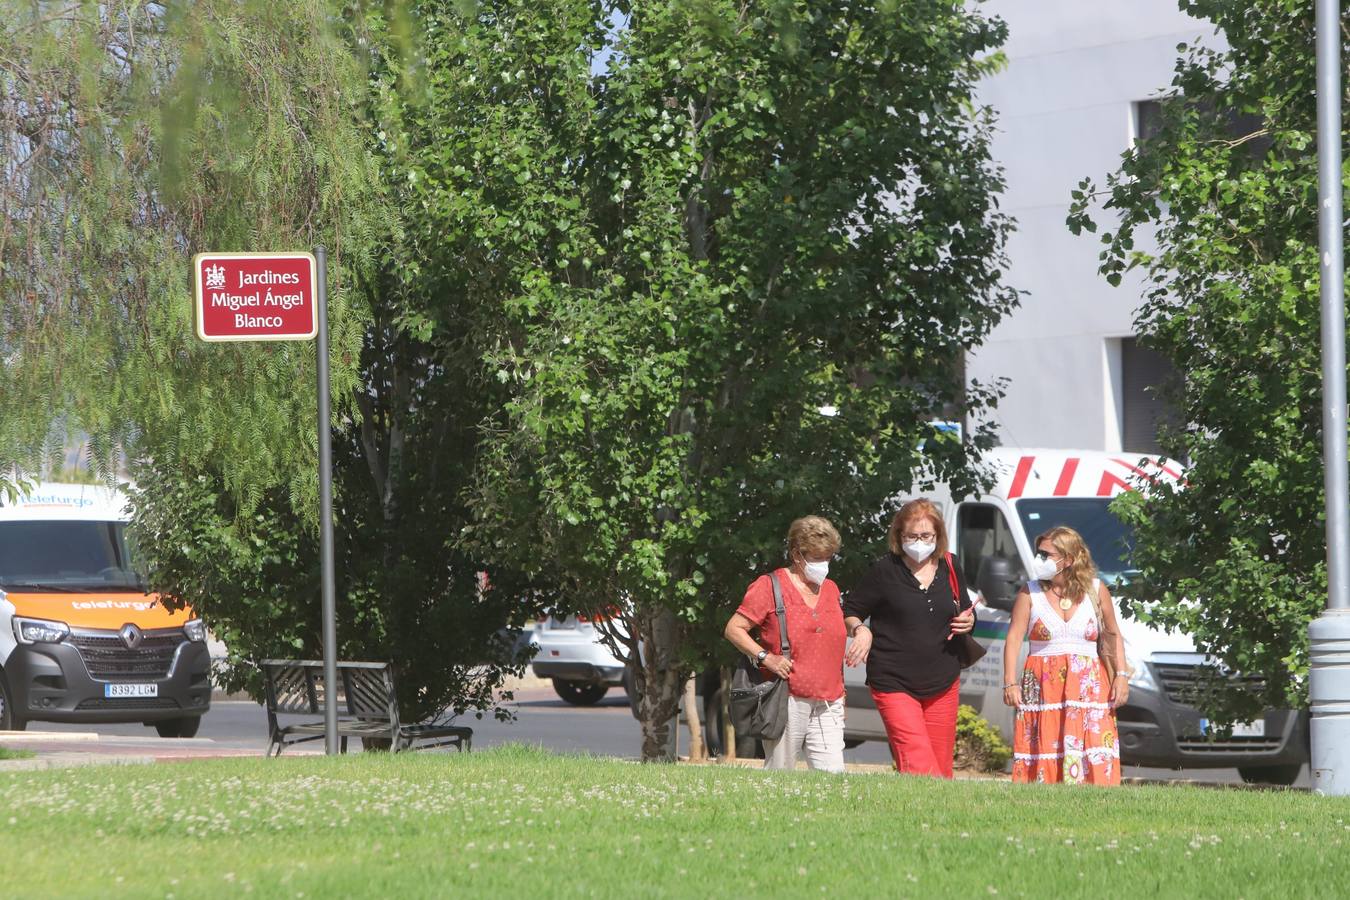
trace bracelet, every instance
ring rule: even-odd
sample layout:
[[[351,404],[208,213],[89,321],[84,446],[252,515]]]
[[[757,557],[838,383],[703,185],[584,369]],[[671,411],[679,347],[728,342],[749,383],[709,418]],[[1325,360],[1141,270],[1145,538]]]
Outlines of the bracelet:
[[[859,630],[865,628],[870,631],[870,627],[863,623],[859,623],[848,636],[851,638],[856,637]]]
[[[1017,686],[1017,681],[1010,683],[1004,685],[1003,688],[1005,690],[1012,687]]]

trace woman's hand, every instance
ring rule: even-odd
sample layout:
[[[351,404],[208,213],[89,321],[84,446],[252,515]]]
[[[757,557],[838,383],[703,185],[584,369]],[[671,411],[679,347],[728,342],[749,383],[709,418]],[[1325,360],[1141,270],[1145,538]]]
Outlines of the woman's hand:
[[[770,654],[764,660],[763,667],[773,673],[780,678],[786,679],[790,674],[792,670],[792,661],[780,655]]]
[[[1008,706],[1016,708],[1022,706],[1022,692],[1019,684],[1014,683],[1003,688],[1003,702]]]
[[[959,634],[967,634],[971,632],[975,623],[975,616],[973,606],[962,612],[951,620],[949,638]]]
[[[854,667],[866,661],[872,645],[872,631],[866,626],[860,625],[855,630],[845,655],[845,662],[849,667]]]
[[[1128,677],[1123,673],[1118,673],[1113,679],[1109,699],[1113,708],[1121,706],[1127,702],[1129,694],[1129,688]]]

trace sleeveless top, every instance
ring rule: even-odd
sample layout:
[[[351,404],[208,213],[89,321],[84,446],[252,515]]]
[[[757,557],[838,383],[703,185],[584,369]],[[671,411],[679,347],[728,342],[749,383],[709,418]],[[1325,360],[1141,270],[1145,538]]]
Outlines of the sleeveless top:
[[[1067,623],[1041,590],[1039,581],[1033,580],[1026,585],[1032,600],[1028,634],[1031,656],[1080,655],[1096,657],[1098,653],[1097,642],[1099,626],[1092,597],[1085,594]],[[1092,591],[1098,591],[1099,579],[1093,579]]]

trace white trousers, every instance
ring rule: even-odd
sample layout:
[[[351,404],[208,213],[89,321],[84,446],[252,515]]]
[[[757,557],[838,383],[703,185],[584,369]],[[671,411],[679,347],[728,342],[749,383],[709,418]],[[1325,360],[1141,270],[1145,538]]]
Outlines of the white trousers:
[[[795,769],[799,755],[803,754],[810,769],[844,773],[844,701],[842,697],[833,701],[816,700],[789,696],[787,725],[781,738],[775,741],[763,740],[766,758],[764,769]]]

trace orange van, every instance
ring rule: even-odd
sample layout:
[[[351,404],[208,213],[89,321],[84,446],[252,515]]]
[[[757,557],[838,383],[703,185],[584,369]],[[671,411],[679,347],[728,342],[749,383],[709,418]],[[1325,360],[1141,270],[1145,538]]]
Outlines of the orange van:
[[[165,737],[191,737],[196,733],[211,698],[210,662],[204,625],[190,609],[171,611],[145,590],[126,531],[128,506],[124,494],[101,486],[45,483],[21,492],[17,502],[0,501],[0,730],[23,730],[30,721],[91,723],[144,722]]]

